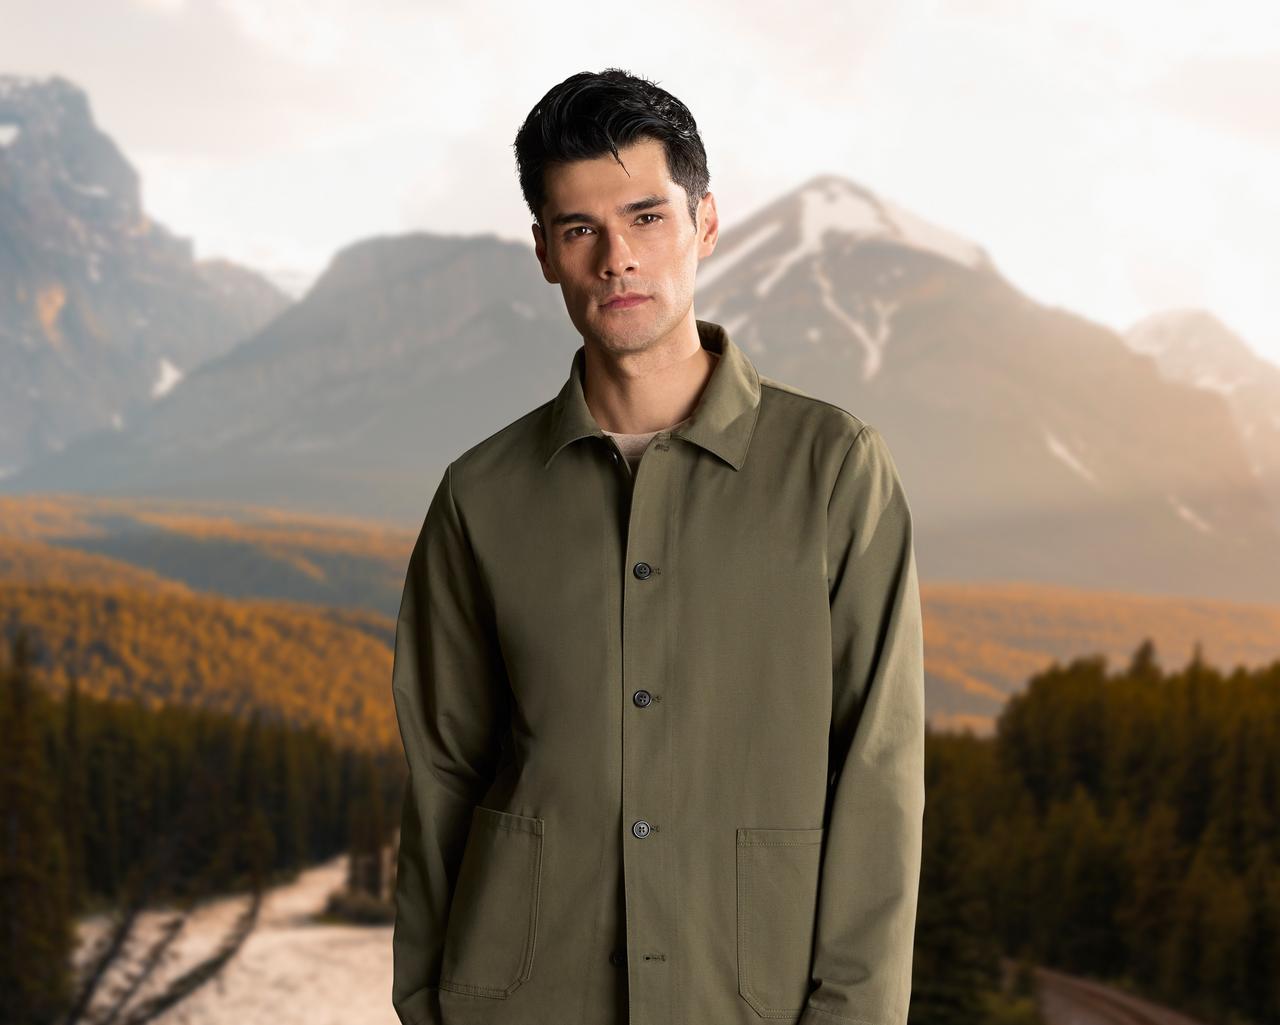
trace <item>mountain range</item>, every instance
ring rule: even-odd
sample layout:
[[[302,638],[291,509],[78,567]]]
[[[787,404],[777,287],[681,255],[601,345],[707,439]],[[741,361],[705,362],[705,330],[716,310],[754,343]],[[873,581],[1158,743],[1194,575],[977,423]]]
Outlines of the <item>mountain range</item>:
[[[1280,424],[1270,419],[1279,371],[1253,366],[1223,338],[1197,348],[1212,322],[1184,312],[1118,332],[1065,309],[1034,302],[1005,277],[982,246],[922,219],[849,177],[823,173],[723,228],[716,252],[699,269],[695,315],[721,323],[762,372],[876,423],[894,453],[912,506],[922,578],[938,581],[1014,580],[1280,602]],[[53,491],[226,500],[417,526],[447,461],[556,394],[579,344],[556,288],[543,281],[530,245],[487,234],[443,235],[424,231],[358,240],[342,248],[302,298],[292,303],[260,279],[241,278],[251,297],[219,292],[243,320],[187,343],[181,375],[165,388],[128,392],[168,344],[164,332],[133,343],[113,388],[133,400],[119,420],[95,431],[38,401],[0,414],[5,437],[23,436],[23,415],[77,434],[64,445],[10,446],[22,465],[0,483],[10,493]],[[38,299],[53,289],[90,296],[95,266],[120,324],[143,314],[144,295],[125,286],[134,249],[62,245],[60,262],[42,254],[36,232],[9,232],[35,217],[27,197],[80,195],[25,166],[22,190],[10,192],[23,133],[0,149],[0,235],[21,258],[0,262],[0,290],[27,340],[0,333],[0,358],[55,372],[60,336],[93,349],[69,303]],[[202,293],[168,284],[164,294],[186,296],[177,316],[211,331]],[[187,283],[208,279],[171,240],[166,247]],[[85,376],[63,369],[67,395],[87,387]],[[99,417],[124,402],[113,393],[92,403]],[[117,169],[123,191],[136,197],[136,181]],[[1232,392],[1211,384],[1250,376]],[[145,237],[171,239],[155,225]]]

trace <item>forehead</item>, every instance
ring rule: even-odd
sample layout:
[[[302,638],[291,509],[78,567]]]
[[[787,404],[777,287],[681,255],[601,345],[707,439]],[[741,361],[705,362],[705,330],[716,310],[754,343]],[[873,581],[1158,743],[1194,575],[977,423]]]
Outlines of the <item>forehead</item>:
[[[618,149],[621,165],[609,152],[600,157],[547,167],[544,178],[547,195],[546,214],[548,219],[566,211],[598,207],[600,213],[611,211],[616,204],[631,198],[651,194],[671,196],[677,187],[672,183],[667,166],[664,147],[658,140],[644,139]]]

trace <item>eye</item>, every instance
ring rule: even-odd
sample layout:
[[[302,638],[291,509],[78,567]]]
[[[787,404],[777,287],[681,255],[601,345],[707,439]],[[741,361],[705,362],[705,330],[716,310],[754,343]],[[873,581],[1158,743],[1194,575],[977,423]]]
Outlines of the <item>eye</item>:
[[[589,231],[593,230],[590,226],[584,225],[577,225],[566,230],[563,236],[566,240],[574,239],[584,237],[575,233],[579,231]],[[642,222],[647,225],[664,220],[662,216],[651,212],[646,212],[638,215],[638,219],[647,217],[654,218],[654,221]]]

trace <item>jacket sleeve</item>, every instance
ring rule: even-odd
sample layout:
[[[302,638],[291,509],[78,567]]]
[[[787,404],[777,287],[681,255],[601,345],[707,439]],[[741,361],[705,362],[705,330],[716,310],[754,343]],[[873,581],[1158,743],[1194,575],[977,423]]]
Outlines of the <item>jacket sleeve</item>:
[[[403,1025],[440,1025],[441,1017],[437,993],[447,916],[474,806],[481,801],[495,772],[507,709],[505,669],[497,643],[491,605],[454,499],[451,464],[436,490],[409,561],[396,627],[392,681],[395,709],[409,771],[403,804],[394,898],[396,911],[393,939],[393,1006]]]
[[[833,650],[833,700],[828,801],[812,967],[815,985],[798,1025],[905,1025],[908,1018],[921,855],[924,802],[924,688],[922,623],[911,518],[904,490],[885,442],[874,426],[863,424],[848,450],[830,498],[828,521],[828,573]]]

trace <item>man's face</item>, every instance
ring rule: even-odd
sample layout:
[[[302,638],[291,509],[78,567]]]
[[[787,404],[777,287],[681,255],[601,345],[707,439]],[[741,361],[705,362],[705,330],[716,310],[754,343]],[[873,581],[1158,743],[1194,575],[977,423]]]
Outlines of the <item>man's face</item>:
[[[625,169],[610,155],[548,168],[545,173],[547,200],[542,213],[546,234],[533,224],[535,247],[546,281],[560,284],[569,317],[580,333],[616,353],[643,351],[666,338],[687,316],[692,306],[697,263],[714,250],[718,229],[714,200],[710,193],[699,202],[697,227],[690,221],[686,192],[670,179],[663,146],[658,140],[645,139],[618,150]],[[612,297],[632,291],[649,297],[636,305],[610,308],[604,304]]]

